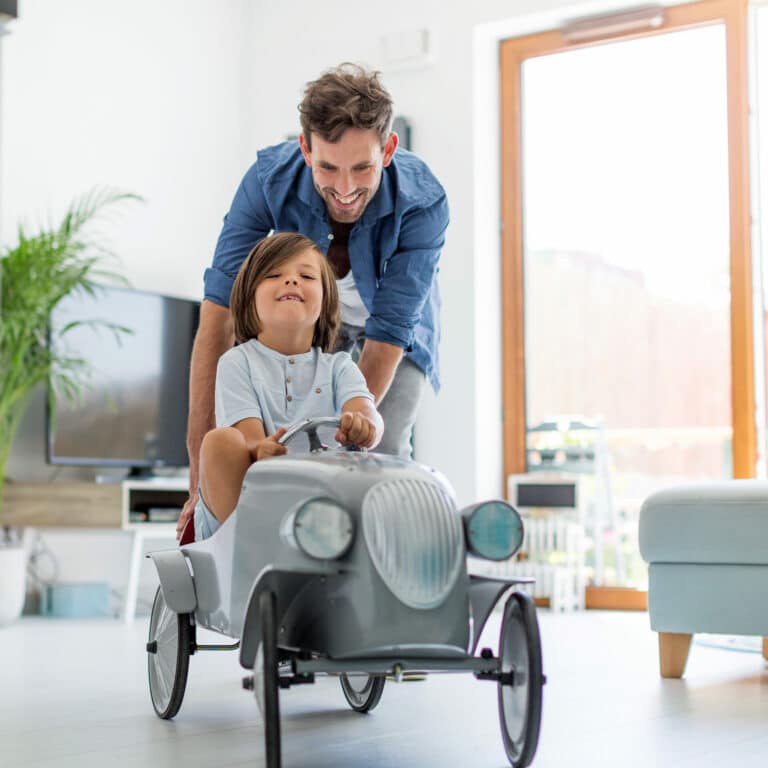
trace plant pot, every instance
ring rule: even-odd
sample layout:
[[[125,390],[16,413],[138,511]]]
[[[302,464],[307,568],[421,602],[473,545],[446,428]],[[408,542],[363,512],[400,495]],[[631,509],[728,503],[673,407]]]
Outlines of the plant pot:
[[[25,548],[21,545],[0,545],[0,628],[13,623],[20,615],[23,607],[25,595],[27,553]]]

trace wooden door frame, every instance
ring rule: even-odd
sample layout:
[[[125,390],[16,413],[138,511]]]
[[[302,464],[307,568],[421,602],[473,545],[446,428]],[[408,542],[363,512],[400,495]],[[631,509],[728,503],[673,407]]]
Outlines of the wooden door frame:
[[[566,44],[559,29],[506,40],[500,43],[501,188],[502,233],[501,237],[503,422],[504,476],[526,472],[526,446],[523,249],[522,228],[521,109],[521,65],[525,59],[596,45],[719,23],[725,24],[726,50],[729,172],[731,393],[733,438],[733,476],[737,478],[753,477],[756,471],[757,444],[753,348],[751,222],[749,175],[747,42],[748,0],[705,0],[696,3],[665,8],[665,23],[656,29],[579,44]]]

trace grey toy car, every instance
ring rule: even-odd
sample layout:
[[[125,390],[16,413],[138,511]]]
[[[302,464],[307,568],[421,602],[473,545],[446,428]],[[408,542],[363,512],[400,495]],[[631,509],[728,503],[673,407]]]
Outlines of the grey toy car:
[[[508,581],[467,574],[467,554],[498,561],[512,556],[522,544],[523,528],[519,514],[505,502],[489,501],[458,510],[451,487],[440,474],[417,463],[377,454],[325,448],[318,435],[318,428],[338,425],[337,418],[310,419],[289,429],[282,442],[309,441],[309,453],[290,454],[254,464],[247,473],[238,508],[211,538],[151,554],[161,582],[151,612],[148,644],[149,689],[155,711],[163,720],[175,717],[182,703],[191,654],[205,650],[239,649],[241,666],[254,673],[243,680],[244,688],[254,690],[264,719],[267,768],[281,766],[279,689],[314,682],[316,674],[339,675],[344,696],[354,710],[367,713],[378,704],[387,678],[398,681],[407,673],[465,672],[496,684],[502,738],[509,761],[515,768],[529,765],[536,751],[541,717],[543,676],[539,631],[534,603],[527,595],[509,589],[524,580]],[[498,653],[476,647],[485,622],[499,599],[506,594]],[[198,625],[237,640],[225,645],[197,645],[195,632]]]

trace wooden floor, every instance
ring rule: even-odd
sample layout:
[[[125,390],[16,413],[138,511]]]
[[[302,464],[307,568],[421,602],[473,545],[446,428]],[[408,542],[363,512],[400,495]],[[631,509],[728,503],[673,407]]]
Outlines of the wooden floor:
[[[175,722],[157,720],[148,699],[144,650],[146,619],[127,627],[115,621],[73,621],[26,619],[0,631],[0,765],[4,768],[126,768],[174,766],[209,768],[263,765],[262,728],[254,699],[240,687],[241,672],[234,653],[200,654],[192,658],[186,700]],[[559,616],[540,611],[547,682],[540,747],[533,765],[541,768],[658,767],[671,768],[764,768],[768,763],[768,671],[760,653],[734,652],[694,643],[684,680],[661,680],[658,675],[656,637],[649,631],[647,614],[592,612]],[[348,710],[335,679],[282,693],[285,768],[421,768],[447,766],[502,768],[507,765],[498,730],[495,685],[463,676],[433,677],[424,682],[387,683],[379,709],[365,717]],[[498,617],[485,643],[495,647]]]

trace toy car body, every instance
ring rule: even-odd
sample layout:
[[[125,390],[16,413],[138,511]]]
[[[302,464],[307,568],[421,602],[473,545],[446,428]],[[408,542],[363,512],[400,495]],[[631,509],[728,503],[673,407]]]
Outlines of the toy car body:
[[[371,453],[323,449],[316,428],[335,419],[316,419],[293,427],[283,439],[286,443],[307,432],[313,452],[290,454],[253,464],[247,473],[238,507],[212,537],[173,550],[151,553],[161,580],[151,615],[148,649],[150,692],[158,716],[172,718],[181,706],[190,655],[201,649],[239,648],[241,666],[255,673],[243,683],[254,689],[265,720],[267,766],[280,766],[279,689],[313,681],[317,673],[340,674],[343,692],[352,708],[364,713],[378,704],[387,674],[398,680],[409,672],[467,672],[497,683],[502,736],[509,761],[516,767],[530,764],[538,741],[543,681],[540,644],[534,604],[523,593],[513,592],[506,601],[498,655],[486,648],[477,656],[477,641],[490,612],[514,583],[467,574],[467,553],[499,559],[510,557],[522,542],[522,522],[512,507],[503,502],[489,502],[458,511],[452,489],[440,473],[411,461]],[[194,639],[197,625],[239,640],[231,646],[201,646]]]

